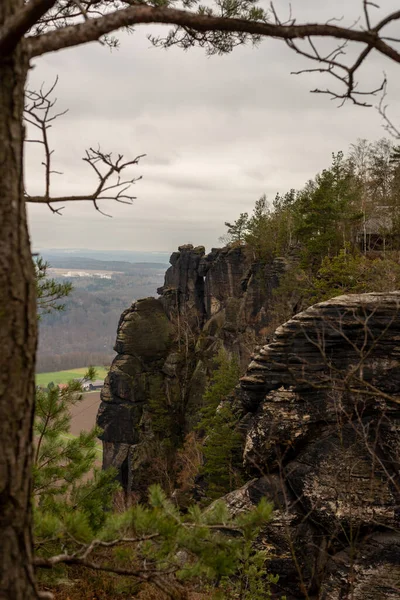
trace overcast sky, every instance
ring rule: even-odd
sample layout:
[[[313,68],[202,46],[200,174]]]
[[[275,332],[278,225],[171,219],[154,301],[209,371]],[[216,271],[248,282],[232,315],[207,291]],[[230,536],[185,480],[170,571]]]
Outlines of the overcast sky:
[[[135,187],[136,201],[132,207],[105,202],[103,207],[113,218],[102,217],[89,203],[69,204],[61,216],[53,215],[46,206],[29,206],[30,230],[34,248],[75,248],[173,251],[178,245],[189,242],[209,248],[218,244],[218,237],[224,234],[224,221],[236,219],[240,212],[249,211],[264,192],[272,202],[276,193],[299,187],[330,163],[332,152],[346,149],[359,138],[377,139],[385,134],[377,111],[348,105],[339,109],[327,96],[310,94],[309,89],[329,84],[316,75],[294,76],[289,72],[309,65],[278,41],[266,40],[257,48],[243,47],[226,56],[207,57],[199,48],[187,52],[174,48],[167,51],[153,48],[145,37],[156,28],[141,26],[133,35],[120,35],[121,49],[111,52],[97,43],[40,57],[31,73],[30,84],[33,89],[43,82],[51,83],[59,75],[57,93],[59,110],[69,108],[69,113],[56,122],[50,133],[55,154],[53,168],[65,174],[53,176],[53,195],[91,193],[96,183],[88,167],[81,159],[87,147],[100,145],[103,150],[123,153],[127,158],[147,154],[133,172],[144,177]],[[349,23],[357,13],[362,0],[296,0],[291,4],[299,22],[323,20],[327,16],[345,16]],[[362,70],[362,81],[372,87],[379,85],[384,70],[389,78],[389,101],[392,118],[400,123],[400,67],[374,55]],[[43,192],[43,173],[39,145],[30,144],[26,160],[26,179],[28,191],[32,194]],[[381,0],[382,14],[398,7],[398,0]],[[281,10],[289,4],[281,0],[274,3]]]

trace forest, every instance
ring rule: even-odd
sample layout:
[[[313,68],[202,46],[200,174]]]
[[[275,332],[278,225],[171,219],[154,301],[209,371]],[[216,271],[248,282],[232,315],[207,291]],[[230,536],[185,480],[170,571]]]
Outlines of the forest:
[[[121,312],[139,298],[154,295],[156,289],[161,285],[166,265],[159,263],[136,263],[117,261],[98,260],[82,257],[58,257],[51,256],[48,269],[48,276],[61,283],[71,282],[73,290],[64,301],[65,310],[53,312],[40,319],[39,326],[40,330],[37,363],[37,372],[47,372],[91,365],[109,365],[114,355],[113,350],[117,326]],[[111,272],[111,279],[75,276],[71,278],[53,274],[51,267],[79,272],[89,270]]]
[[[357,293],[372,291],[388,291],[398,288],[400,281],[399,253],[400,249],[400,148],[389,139],[383,138],[375,142],[359,140],[351,146],[346,155],[341,151],[332,153],[332,163],[299,190],[290,190],[284,194],[277,194],[271,205],[264,195],[258,200],[252,213],[242,213],[234,223],[225,223],[228,233],[221,239],[231,244],[245,245],[253,260],[266,262],[277,256],[291,256],[292,263],[276,291],[276,310],[279,323],[312,304],[346,292]]]

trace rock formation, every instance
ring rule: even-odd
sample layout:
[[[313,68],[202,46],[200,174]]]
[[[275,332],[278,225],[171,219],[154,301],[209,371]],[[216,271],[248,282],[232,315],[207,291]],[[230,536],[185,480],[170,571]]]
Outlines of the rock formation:
[[[222,346],[239,357],[246,370],[232,400],[236,411],[240,411],[246,434],[244,459],[250,482],[225,497],[232,511],[244,510],[265,496],[275,503],[274,516],[258,540],[270,552],[269,570],[280,575],[274,597],[328,600],[399,599],[400,593],[400,292],[343,296],[312,306],[277,329],[271,343],[254,348],[270,326],[274,290],[287,263],[279,258],[267,265],[253,264],[243,247],[216,249],[206,256],[203,247],[185,246],[172,256],[159,299],[149,298],[136,302],[121,315],[115,349],[117,353],[104,386],[98,422],[103,429],[104,465],[117,467],[124,488],[140,493],[150,481],[162,455],[168,457],[168,438],[173,446],[194,425],[212,365],[212,358]]]
[[[103,467],[113,466],[118,469],[120,479],[126,489],[139,492],[146,489],[153,468],[165,470],[168,464],[160,464],[161,458],[174,460],[165,450],[165,442],[169,437],[172,444],[179,445],[185,433],[191,430],[196,421],[209,374],[213,367],[213,359],[221,347],[236,354],[245,369],[257,339],[269,322],[268,306],[272,301],[272,289],[277,286],[279,275],[285,268],[285,261],[277,259],[267,266],[252,264],[243,247],[214,249],[207,256],[203,247],[184,245],[172,254],[163,287],[158,290],[160,297],[143,299],[136,302],[121,315],[114,350],[118,352],[103,386],[97,424],[103,429]],[[164,442],[161,452],[160,441]]]
[[[172,341],[172,328],[160,301],[153,298],[140,300],[123,312],[119,322],[115,350],[118,354],[113,363],[101,393],[101,403],[96,421],[103,430],[102,436],[103,444],[103,468],[113,466],[119,469],[120,479],[125,488],[133,489],[132,477],[135,469],[134,464],[140,459],[142,463],[146,464],[146,448],[149,444],[149,440],[139,448],[140,444],[147,432],[146,418],[150,396],[157,397],[164,391],[161,371],[166,360]]]
[[[279,589],[294,598],[314,597],[329,600],[348,598],[399,598],[400,572],[400,292],[341,296],[314,306],[297,315],[277,330],[272,343],[261,348],[250,363],[238,389],[236,401],[241,403],[248,425],[244,460],[250,472],[259,477],[227,498],[231,505],[250,503],[261,494],[269,496],[276,506],[275,517],[262,536],[273,554],[271,569],[280,574]]]

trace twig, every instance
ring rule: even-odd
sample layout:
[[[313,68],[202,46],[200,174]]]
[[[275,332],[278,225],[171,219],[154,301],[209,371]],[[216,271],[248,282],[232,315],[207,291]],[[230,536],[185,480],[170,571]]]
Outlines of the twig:
[[[127,169],[138,164],[145,154],[138,155],[132,160],[124,160],[123,154],[118,154],[115,159],[111,153],[103,152],[100,147],[96,150],[92,148],[88,149],[83,159],[93,169],[98,180],[97,186],[93,192],[88,194],[65,196],[51,196],[51,176],[60,172],[52,168],[52,159],[54,152],[50,147],[48,131],[56,119],[66,114],[67,110],[54,114],[53,110],[57,100],[51,98],[58,81],[58,76],[51,87],[45,92],[43,84],[39,91],[26,91],[26,101],[24,111],[25,121],[39,130],[41,138],[27,139],[27,142],[42,144],[44,152],[44,160],[42,164],[45,170],[45,190],[43,196],[33,196],[25,193],[26,200],[31,203],[46,204],[53,213],[60,214],[64,206],[55,208],[52,204],[80,201],[91,201],[97,211],[106,216],[111,216],[100,209],[99,202],[103,200],[110,200],[125,204],[132,204],[136,197],[130,193],[131,187],[143,177],[128,177],[124,178],[120,175]]]

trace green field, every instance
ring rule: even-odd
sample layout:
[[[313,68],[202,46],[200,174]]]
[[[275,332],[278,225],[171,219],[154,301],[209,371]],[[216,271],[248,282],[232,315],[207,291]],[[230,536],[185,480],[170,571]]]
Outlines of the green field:
[[[36,375],[36,385],[39,385],[45,387],[51,382],[57,384],[62,383],[66,383],[72,379],[78,379],[83,377],[87,370],[87,367],[83,367],[72,370],[59,371],[57,372],[41,373]],[[103,380],[106,376],[108,371],[103,367],[95,367],[96,371],[96,379]]]

